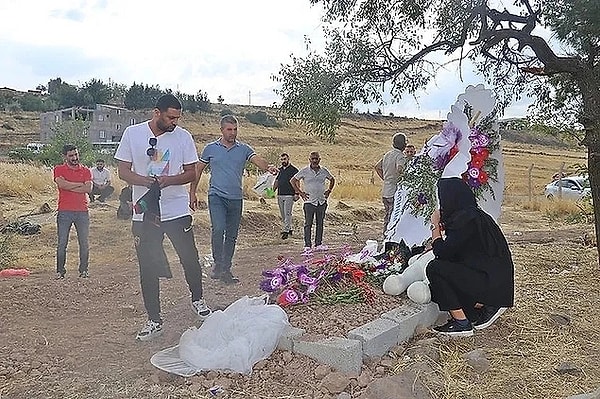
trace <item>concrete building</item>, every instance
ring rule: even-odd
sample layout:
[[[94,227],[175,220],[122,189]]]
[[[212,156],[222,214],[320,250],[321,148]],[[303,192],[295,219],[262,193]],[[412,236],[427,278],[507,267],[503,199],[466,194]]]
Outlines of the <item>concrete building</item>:
[[[109,105],[101,104],[97,104],[94,109],[79,107],[75,107],[42,113],[40,117],[40,140],[43,144],[49,142],[56,133],[53,129],[56,124],[74,120],[81,120],[86,122],[90,125],[85,133],[91,143],[119,142],[126,127],[140,122],[149,118],[149,113],[141,111],[132,111],[125,108]]]

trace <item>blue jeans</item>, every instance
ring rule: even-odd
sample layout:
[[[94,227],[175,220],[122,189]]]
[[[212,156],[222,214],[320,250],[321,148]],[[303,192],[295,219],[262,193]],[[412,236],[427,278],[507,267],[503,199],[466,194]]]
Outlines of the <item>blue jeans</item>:
[[[58,242],[56,254],[56,269],[58,273],[66,273],[65,265],[66,261],[66,253],[71,225],[75,225],[79,247],[79,271],[80,273],[88,270],[89,252],[89,215],[87,211],[58,211],[57,218],[57,228]]]
[[[304,203],[303,209],[305,217],[304,230],[304,235],[305,247],[311,247],[312,242],[311,238],[313,219],[316,219],[315,246],[318,246],[322,244],[325,214],[327,206],[327,201],[322,204],[316,205],[309,203]]]
[[[208,206],[212,228],[211,243],[212,253],[215,264],[215,273],[230,271],[242,215],[242,200],[228,199],[215,194],[208,195]]]
[[[165,233],[173,245],[184,271],[185,278],[193,301],[201,299],[203,295],[202,282],[202,273],[192,227],[192,216],[184,216],[173,220],[161,222],[160,226],[133,220],[132,231],[135,241],[135,246],[139,265],[142,296],[149,319],[159,322],[163,322],[160,315],[160,292],[159,277],[164,277],[166,257],[163,246]]]

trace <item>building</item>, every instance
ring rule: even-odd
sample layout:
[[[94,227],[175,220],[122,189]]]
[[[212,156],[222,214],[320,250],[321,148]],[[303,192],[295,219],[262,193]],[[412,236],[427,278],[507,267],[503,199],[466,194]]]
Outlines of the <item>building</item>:
[[[40,117],[40,142],[45,143],[50,142],[56,132],[53,129],[56,124],[76,120],[84,121],[89,123],[89,127],[85,133],[91,143],[119,142],[126,127],[140,122],[149,118],[148,114],[141,111],[132,111],[125,108],[110,105],[100,104],[96,104],[95,108],[73,107],[60,110],[42,113]]]

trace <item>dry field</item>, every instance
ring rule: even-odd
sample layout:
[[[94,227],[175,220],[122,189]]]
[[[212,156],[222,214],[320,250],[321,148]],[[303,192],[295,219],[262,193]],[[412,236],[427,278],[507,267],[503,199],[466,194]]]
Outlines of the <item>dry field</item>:
[[[0,398],[208,398],[207,388],[217,384],[226,386],[225,398],[336,398],[322,391],[314,373],[317,363],[304,357],[276,351],[260,369],[248,377],[225,373],[207,373],[188,379],[170,377],[154,369],[147,360],[156,351],[176,344],[181,333],[195,322],[189,308],[185,285],[172,248],[166,245],[175,277],[162,283],[162,300],[167,329],[162,338],[144,344],[132,339],[144,319],[135,258],[128,222],[115,219],[116,199],[104,206],[96,205],[91,208],[91,279],[82,281],[75,276],[77,251],[76,236],[72,234],[67,257],[67,280],[53,281],[56,226],[53,213],[28,217],[43,226],[41,235],[12,238],[14,267],[25,267],[33,272],[30,277],[0,279]],[[547,202],[541,195],[545,183],[564,161],[567,167],[586,160],[582,149],[569,151],[537,145],[505,142],[506,191],[501,225],[509,241],[516,265],[516,305],[492,327],[466,339],[436,341],[439,358],[430,362],[442,385],[429,385],[434,398],[562,398],[600,388],[600,347],[597,333],[600,273],[591,222],[579,217],[580,209],[570,202]],[[323,162],[339,179],[326,218],[325,241],[333,246],[349,245],[358,251],[366,239],[378,237],[381,226],[380,181],[372,178],[372,166],[389,147],[391,135],[400,129],[409,133],[409,139],[418,146],[439,129],[440,123],[410,119],[357,117],[343,121],[336,144],[323,143],[292,126],[280,129],[261,128],[243,120],[239,138],[250,143],[261,154],[275,159],[282,150],[288,152],[297,166],[305,165],[310,150],[321,150]],[[302,246],[300,233],[301,209],[295,206],[296,227],[293,239],[280,241],[276,201],[261,204],[250,190],[255,178],[247,178],[246,186],[247,197],[234,268],[243,281],[236,287],[226,287],[207,278],[205,282],[206,299],[214,306],[222,307],[243,295],[256,295],[261,270],[273,267],[278,256],[298,256]],[[49,170],[29,165],[0,164],[0,209],[6,221],[34,212],[45,202],[56,208],[56,194]],[[343,331],[376,317],[385,307],[397,305],[397,299],[380,296],[375,307],[355,305],[288,310],[292,323],[316,335]],[[406,355],[431,334],[423,332],[388,356],[365,364],[364,370],[378,379],[411,368],[414,360]],[[195,135],[199,149],[210,139],[218,137],[218,114],[199,116],[186,116],[182,124]],[[209,251],[209,224],[206,209],[195,213],[195,233],[201,254]],[[461,355],[480,347],[491,362],[488,372],[478,373],[467,365]],[[365,389],[354,380],[346,390],[356,399]],[[528,199],[528,171],[532,163],[533,200]]]

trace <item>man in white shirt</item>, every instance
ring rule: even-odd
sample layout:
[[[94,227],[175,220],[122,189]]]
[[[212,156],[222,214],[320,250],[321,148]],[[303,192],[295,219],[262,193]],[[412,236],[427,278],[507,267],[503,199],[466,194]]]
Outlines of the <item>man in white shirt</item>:
[[[102,159],[96,159],[96,166],[91,169],[93,184],[92,190],[89,194],[90,202],[95,202],[95,196],[98,195],[99,196],[98,200],[101,202],[105,202],[108,197],[114,192],[114,188],[111,184],[111,177],[110,172],[105,166],[105,161]]]
[[[335,179],[327,168],[320,166],[320,162],[321,158],[319,152],[314,151],[309,154],[309,165],[301,169],[289,180],[295,191],[304,201],[303,209],[305,217],[304,230],[304,251],[309,252],[312,247],[312,221],[316,219],[315,243],[315,250],[326,250],[328,246],[322,245],[325,215],[327,206],[327,201],[335,184]],[[326,180],[329,181],[327,190],[325,187]],[[303,188],[300,187],[300,181],[303,181]]]
[[[406,136],[402,133],[396,133],[392,139],[393,148],[384,155],[376,164],[374,168],[379,177],[383,180],[382,195],[382,201],[384,206],[385,214],[383,226],[383,232],[384,238],[391,215],[393,211],[394,199],[398,181],[403,174],[407,159],[404,153],[406,146]]]
[[[184,271],[185,278],[190,291],[193,311],[201,319],[207,318],[212,312],[203,299],[202,273],[195,241],[189,204],[189,197],[186,184],[195,180],[198,156],[194,141],[190,133],[176,125],[182,113],[182,103],[172,94],[165,94],[158,99],[151,120],[127,127],[114,157],[118,160],[119,177],[133,186],[134,211],[132,229],[139,266],[142,297],[149,319],[135,338],[143,341],[151,339],[162,333],[162,320],[160,312],[160,292],[159,279],[164,271],[163,241],[165,233],[176,251]]]

